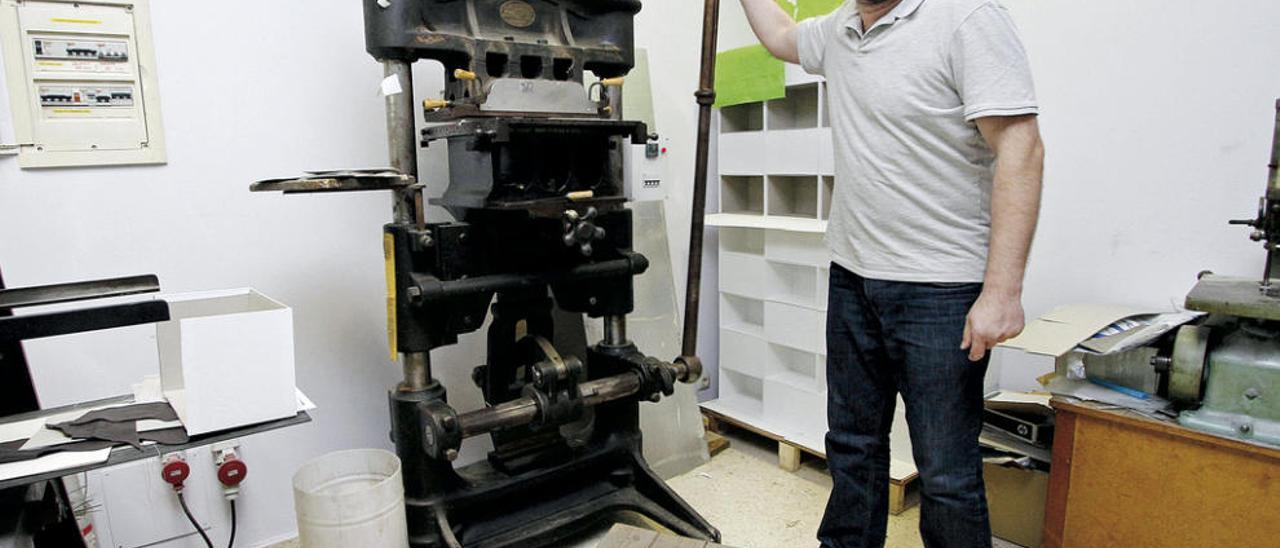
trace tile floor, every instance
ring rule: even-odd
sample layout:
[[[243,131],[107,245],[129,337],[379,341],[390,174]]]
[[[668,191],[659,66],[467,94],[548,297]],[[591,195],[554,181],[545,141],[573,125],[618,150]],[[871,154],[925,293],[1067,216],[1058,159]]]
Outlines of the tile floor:
[[[798,472],[788,473],[777,466],[776,444],[752,435],[729,432],[730,447],[699,468],[672,479],[669,484],[721,531],[724,545],[739,548],[796,548],[817,546],[815,535],[832,483],[823,461],[807,456]],[[889,519],[886,548],[914,548],[923,546],[918,531],[919,510],[917,506]],[[603,534],[602,530],[581,540],[574,547],[592,548]],[[995,548],[1018,548],[1016,544],[993,538]],[[272,545],[271,548],[297,548],[297,541]]]

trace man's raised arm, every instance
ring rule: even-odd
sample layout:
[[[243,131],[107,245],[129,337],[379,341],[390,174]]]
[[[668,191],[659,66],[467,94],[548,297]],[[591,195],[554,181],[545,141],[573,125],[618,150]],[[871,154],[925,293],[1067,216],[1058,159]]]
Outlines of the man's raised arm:
[[[753,32],[768,51],[777,58],[790,63],[799,63],[799,58],[795,34],[796,22],[778,4],[775,0],[741,0],[744,9]]]

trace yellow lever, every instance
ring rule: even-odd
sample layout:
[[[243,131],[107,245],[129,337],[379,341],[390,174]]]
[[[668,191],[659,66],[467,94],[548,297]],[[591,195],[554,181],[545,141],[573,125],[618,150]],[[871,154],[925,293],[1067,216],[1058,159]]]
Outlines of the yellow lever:
[[[472,81],[476,80],[477,76],[475,73],[464,69],[459,68],[454,70],[453,75],[455,79],[467,81]]]
[[[423,102],[423,106],[424,110],[431,111],[437,110],[451,105],[451,102],[443,99],[425,99]]]
[[[625,77],[615,77],[613,78],[608,78],[600,80],[600,85],[608,87],[619,87],[623,85],[625,80]]]

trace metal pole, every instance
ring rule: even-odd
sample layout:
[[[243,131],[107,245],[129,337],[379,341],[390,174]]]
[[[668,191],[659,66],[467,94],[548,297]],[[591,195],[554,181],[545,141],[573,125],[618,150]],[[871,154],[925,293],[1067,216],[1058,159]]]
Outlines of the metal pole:
[[[1271,240],[1275,233],[1275,225],[1280,222],[1276,217],[1275,211],[1280,205],[1280,100],[1276,100],[1276,118],[1273,136],[1273,145],[1269,165],[1268,184],[1266,194],[1266,198],[1263,203],[1264,210],[1256,228],[1264,233],[1264,241],[1268,252],[1261,285],[1263,292],[1270,296],[1277,296],[1278,289],[1272,278],[1280,271],[1280,252],[1275,248],[1280,242]]]
[[[417,178],[418,173],[412,76],[412,64],[401,60],[383,60],[384,74],[387,78],[395,77],[399,83],[400,92],[386,95],[385,100],[389,153],[391,167],[404,174]],[[415,188],[394,191],[393,200],[394,221],[398,224],[409,224],[415,222],[417,216],[414,197],[419,191]]]
[[[388,139],[389,159],[392,167],[401,173],[418,178],[416,129],[414,109],[412,74],[412,63],[401,60],[383,60],[384,74],[387,78],[396,78],[400,92],[385,95],[386,124]],[[401,389],[407,391],[418,391],[426,389],[431,381],[429,353],[425,352],[403,353],[401,359],[404,377]],[[396,224],[420,224],[421,209],[418,205],[420,190],[417,186],[396,190],[393,195],[393,219]]]
[[[610,116],[612,119],[621,120],[623,116],[622,86],[602,86],[603,93],[608,100],[611,109]]]
[[[1280,98],[1276,103],[1276,122],[1273,139],[1273,145],[1271,159],[1269,165],[1268,192],[1268,197],[1273,199],[1280,198],[1277,194],[1280,194]]]
[[[715,101],[714,81],[719,0],[705,0],[703,25],[701,71],[699,88],[695,94],[699,108],[692,204],[692,212],[687,275],[682,348],[682,356],[696,356],[705,215],[711,109]]]
[[[411,352],[401,354],[404,377],[401,389],[405,391],[418,391],[425,390],[432,381],[431,376],[430,356],[428,352]]]
[[[604,337],[604,343],[609,346],[623,346],[627,343],[626,324],[626,316],[618,315],[604,317],[603,321]]]

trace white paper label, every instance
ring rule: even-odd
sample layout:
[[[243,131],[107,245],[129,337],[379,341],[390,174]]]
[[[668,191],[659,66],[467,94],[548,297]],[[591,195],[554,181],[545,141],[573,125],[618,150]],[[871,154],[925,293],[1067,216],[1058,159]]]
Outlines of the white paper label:
[[[389,96],[401,93],[403,91],[397,75],[390,75],[381,82],[381,91],[384,96]]]

